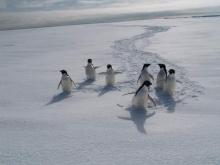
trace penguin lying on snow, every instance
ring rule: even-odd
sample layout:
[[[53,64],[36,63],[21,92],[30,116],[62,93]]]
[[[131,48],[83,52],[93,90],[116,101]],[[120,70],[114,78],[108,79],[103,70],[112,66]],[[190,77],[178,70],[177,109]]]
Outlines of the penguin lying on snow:
[[[74,82],[68,74],[66,70],[60,70],[60,71],[62,75],[61,79],[58,85],[58,89],[57,87],[58,90],[61,84],[63,91],[64,92],[71,92],[72,87],[73,85],[76,86]]]
[[[123,73],[119,71],[114,71],[114,69],[113,69],[111,64],[109,64],[108,63],[106,72],[102,72],[98,74],[105,74],[106,87],[107,86],[113,86],[115,83],[115,75],[118,74]]]
[[[96,70],[98,67],[97,66],[95,67],[92,62],[92,59],[88,59],[87,61],[88,62],[86,67],[85,65],[85,73],[88,80],[93,80],[93,82],[96,78]]]
[[[174,69],[170,69],[169,71],[169,75],[167,77],[165,86],[164,91],[171,95],[173,95],[175,91],[176,85],[175,70]]]
[[[156,84],[157,88],[164,89],[167,77],[167,72],[165,64],[158,64],[160,68],[160,70],[157,76],[157,79]]]
[[[153,99],[149,94],[149,89],[150,85],[151,85],[153,84],[149,81],[144,81],[143,83],[135,93],[135,94],[132,99],[132,104],[134,107],[141,108],[145,108],[147,104],[148,100],[150,100],[156,107],[156,104]]]
[[[150,82],[155,79],[153,77],[148,71],[148,66],[149,68],[150,64],[144,64],[142,69],[141,72],[141,73],[137,81],[137,83],[140,82],[140,84],[144,84],[142,83],[147,80],[148,81]]]

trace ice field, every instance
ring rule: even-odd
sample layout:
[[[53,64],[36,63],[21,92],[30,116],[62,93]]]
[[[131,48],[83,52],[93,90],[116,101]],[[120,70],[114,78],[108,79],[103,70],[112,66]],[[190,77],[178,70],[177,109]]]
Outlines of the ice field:
[[[199,165],[220,165],[220,113],[219,109],[220,89],[220,49],[219,45],[220,37],[220,17],[188,17],[186,18],[158,19],[152,20],[96,24],[53,27],[5,31],[0,31],[0,126],[0,165],[46,165],[50,164],[57,165],[95,165],[99,164],[112,165],[141,165],[145,164],[156,165]],[[130,108],[132,95],[121,96],[138,88],[136,81],[144,63],[152,63],[148,70],[156,77],[159,70],[158,63],[165,63],[168,69],[172,68],[176,70],[177,84],[177,89],[174,97],[169,97],[160,92],[155,91],[155,81],[149,94],[157,101],[157,108],[148,107],[145,112]],[[95,82],[86,82],[84,67],[88,58],[92,58],[94,65],[100,66],[96,72],[102,72],[106,70],[106,64],[110,63],[114,68],[124,73],[116,75],[116,87],[105,87],[104,77],[99,74]],[[56,89],[61,76],[58,70],[62,69],[66,69],[77,86],[69,96]]]

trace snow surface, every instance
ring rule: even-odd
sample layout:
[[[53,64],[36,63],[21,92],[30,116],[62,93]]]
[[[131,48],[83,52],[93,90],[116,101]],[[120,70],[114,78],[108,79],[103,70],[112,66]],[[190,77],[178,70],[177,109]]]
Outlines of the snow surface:
[[[220,87],[219,83],[220,71],[219,62],[220,18],[214,17],[212,18],[193,18],[163,19],[102,24],[69,26],[7,31],[0,31],[0,71],[1,75],[0,88],[0,164],[7,165],[31,165],[48,164],[67,165],[71,164],[84,165],[111,164],[141,165],[145,164],[156,165],[168,164],[173,165],[179,164],[184,165],[220,165],[220,115],[219,111]],[[152,88],[150,93],[157,102],[157,109],[148,107],[146,112],[130,108],[132,95],[121,96],[126,93],[134,91],[137,87],[136,81],[142,67],[143,63],[152,63],[149,69],[155,77],[160,68],[155,64],[165,62],[168,67],[176,69],[177,83],[177,91],[173,99]],[[105,86],[104,76],[99,75],[96,82],[86,82],[84,67],[88,58],[92,58],[94,65],[100,66],[96,72],[102,72],[106,70],[105,64],[111,63],[114,69],[123,71],[123,74],[116,75],[116,86],[111,88]],[[78,86],[69,96],[56,89],[60,79],[59,69],[66,69]],[[120,108],[117,104],[124,106]]]

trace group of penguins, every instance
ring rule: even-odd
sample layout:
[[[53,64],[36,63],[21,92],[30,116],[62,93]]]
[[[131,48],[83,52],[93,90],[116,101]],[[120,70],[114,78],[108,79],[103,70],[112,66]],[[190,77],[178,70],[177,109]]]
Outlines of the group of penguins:
[[[139,77],[138,78],[137,83],[141,85],[140,86],[135,92],[128,93],[130,94],[134,94],[133,98],[132,99],[132,105],[139,108],[143,108],[146,107],[147,102],[150,101],[156,106],[156,104],[152,97],[149,94],[150,86],[151,86],[154,79],[152,75],[148,72],[148,68],[151,64],[144,64]],[[164,92],[165,92],[171,96],[174,94],[176,85],[175,73],[175,69],[170,69],[168,75],[167,71],[166,66],[165,64],[158,64],[160,68],[160,70],[157,75],[156,84],[156,88]],[[76,87],[76,85],[69,75],[68,74],[66,70],[60,70],[62,76],[58,86],[58,90],[60,86],[61,85],[64,92],[71,92],[73,85]],[[114,86],[115,82],[115,75],[118,74],[122,73],[122,72],[114,70],[111,64],[107,64],[107,68],[106,72],[102,72],[98,74],[104,74],[105,76],[106,86]],[[85,67],[85,73],[88,81],[95,81],[96,79],[96,70],[98,67],[93,65],[92,60],[93,59],[88,59],[87,64]]]

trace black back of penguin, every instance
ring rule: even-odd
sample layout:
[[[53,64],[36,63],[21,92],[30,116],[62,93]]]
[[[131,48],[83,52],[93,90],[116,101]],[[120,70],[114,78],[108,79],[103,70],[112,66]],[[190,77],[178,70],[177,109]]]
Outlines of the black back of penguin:
[[[167,78],[167,74],[166,65],[164,64],[158,64],[160,68],[162,68],[164,71],[166,75]]]
[[[152,84],[150,81],[147,80],[143,82],[143,83],[138,89],[135,94],[136,96],[138,94],[141,89],[145,86],[149,88]]]

